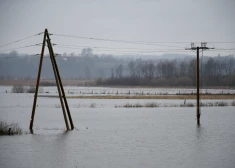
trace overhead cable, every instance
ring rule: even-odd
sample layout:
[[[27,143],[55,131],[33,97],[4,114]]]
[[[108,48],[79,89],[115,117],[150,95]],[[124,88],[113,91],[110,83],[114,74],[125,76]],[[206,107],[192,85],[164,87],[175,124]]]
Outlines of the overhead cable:
[[[16,48],[7,49],[3,50],[0,51],[0,54],[2,52],[15,50],[25,48],[36,46],[40,46],[40,44],[35,44],[33,45],[29,45]]]
[[[70,38],[74,38],[83,39],[92,40],[107,41],[112,42],[127,43],[135,44],[148,45],[160,46],[171,47],[179,48],[183,48],[185,47],[176,46],[172,46],[166,45],[156,44],[159,43],[165,43],[163,42],[153,42],[141,41],[137,41],[121,40],[108,39],[100,38],[87,37],[77,36],[70,35],[58,34],[54,34],[52,35],[66,37]],[[178,43],[176,42],[171,42],[174,43]],[[182,43],[184,43],[183,41]]]
[[[1,45],[0,46],[1,47],[2,47],[16,43],[30,38],[37,36],[42,34],[43,33],[40,33],[30,36],[17,40],[16,40],[12,42]]]

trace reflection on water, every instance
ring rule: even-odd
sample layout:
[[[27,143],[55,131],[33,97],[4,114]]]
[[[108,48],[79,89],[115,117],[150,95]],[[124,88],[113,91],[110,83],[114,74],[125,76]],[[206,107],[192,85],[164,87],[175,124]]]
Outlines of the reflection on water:
[[[202,130],[201,125],[197,125],[196,128],[197,131],[196,131],[198,139],[200,138],[201,134],[201,128]]]

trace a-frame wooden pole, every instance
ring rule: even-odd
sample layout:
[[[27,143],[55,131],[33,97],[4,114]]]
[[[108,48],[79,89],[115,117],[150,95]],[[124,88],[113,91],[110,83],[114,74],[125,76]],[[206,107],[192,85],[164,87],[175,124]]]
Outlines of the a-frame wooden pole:
[[[64,104],[61,93],[61,89],[58,80],[58,73],[55,68],[55,66],[54,59],[51,57],[55,57],[54,56],[52,52],[51,46],[49,44],[50,39],[47,39],[47,45],[49,50],[51,62],[52,64],[54,74],[57,86],[57,88],[59,95],[61,105],[62,109],[65,122],[66,128],[68,131],[69,129],[69,124],[68,126],[67,116],[65,110]]]
[[[35,113],[36,106],[38,93],[39,84],[40,80],[42,65],[44,53],[45,45],[47,30],[48,29],[45,29],[44,34],[43,42],[42,47],[40,60],[38,73],[36,87],[34,98],[33,106],[32,108],[32,112],[31,116],[30,125],[29,129],[32,131],[33,131],[33,125]]]
[[[58,78],[58,79],[62,93],[63,96],[62,96],[64,100],[66,108],[70,123],[72,131],[74,128],[73,121],[71,116],[69,108],[66,97],[63,86],[59,72],[57,64],[55,58],[54,53],[50,40],[49,34],[47,33],[46,35],[48,40],[48,44],[51,50],[52,57],[51,57],[54,63],[56,72],[57,72]]]

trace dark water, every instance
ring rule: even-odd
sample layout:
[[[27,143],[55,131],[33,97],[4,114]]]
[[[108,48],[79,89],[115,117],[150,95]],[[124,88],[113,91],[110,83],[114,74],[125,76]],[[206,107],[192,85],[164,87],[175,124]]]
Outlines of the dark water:
[[[209,108],[203,108],[203,113],[200,127],[196,127],[195,114],[195,108],[142,108],[136,109],[94,108],[77,108],[71,109],[74,122],[77,130],[67,132],[63,130],[65,128],[61,109],[55,108],[38,108],[36,112],[34,130],[35,135],[7,136],[0,137],[0,168],[21,168],[62,167],[66,168],[87,167],[116,167],[120,168],[127,167],[139,168],[146,167],[199,168],[235,168],[235,111],[233,107],[211,107]],[[31,110],[22,108],[20,111],[16,109],[6,109],[1,111],[0,117],[7,120],[11,119],[19,121],[21,126],[27,131]]]

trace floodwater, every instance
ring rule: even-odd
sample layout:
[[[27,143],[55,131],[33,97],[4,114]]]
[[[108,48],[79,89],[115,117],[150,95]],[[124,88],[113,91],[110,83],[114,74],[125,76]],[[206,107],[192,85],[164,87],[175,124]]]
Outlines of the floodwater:
[[[140,168],[144,167],[189,168],[207,167],[208,168],[235,168],[235,112],[234,107],[230,106],[224,107],[202,107],[201,127],[196,127],[196,111],[195,107],[185,107],[181,108],[177,107],[139,108],[116,108],[112,105],[121,104],[132,100],[96,100],[68,99],[73,120],[76,129],[72,131],[65,131],[65,126],[61,109],[56,106],[59,104],[59,99],[53,98],[46,98],[40,97],[38,100],[38,106],[36,110],[34,128],[34,134],[26,134],[18,136],[0,136],[0,168],[30,168],[53,167],[76,168],[85,167],[89,168],[98,167],[107,167],[116,168],[131,167]],[[5,87],[0,87],[0,115],[0,119],[9,123],[14,122],[18,122],[24,131],[28,131],[33,101],[33,94],[16,94],[4,92]],[[97,103],[97,108],[91,108],[83,104]],[[177,103],[177,100],[159,100],[168,103]],[[147,100],[137,100],[140,101],[149,101]]]

